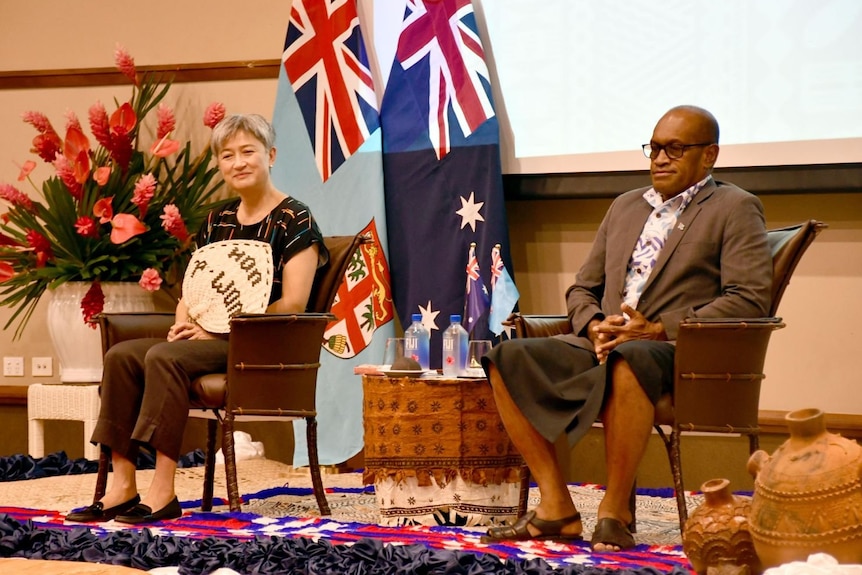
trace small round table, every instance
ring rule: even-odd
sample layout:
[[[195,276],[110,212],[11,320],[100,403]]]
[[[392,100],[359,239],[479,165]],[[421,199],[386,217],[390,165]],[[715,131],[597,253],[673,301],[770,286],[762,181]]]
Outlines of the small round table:
[[[375,484],[382,525],[422,524],[427,525],[481,525],[513,519],[526,508],[526,495],[521,485],[525,470],[523,460],[511,442],[498,414],[490,386],[485,378],[455,378],[431,375],[414,378],[379,375],[363,375],[364,406],[363,411],[365,454],[365,484]]]

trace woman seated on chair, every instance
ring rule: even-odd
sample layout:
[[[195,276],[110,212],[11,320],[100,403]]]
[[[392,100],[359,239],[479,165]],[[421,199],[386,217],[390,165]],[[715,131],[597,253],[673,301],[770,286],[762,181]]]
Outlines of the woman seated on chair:
[[[133,524],[177,518],[183,514],[175,492],[174,477],[189,409],[191,382],[203,374],[225,372],[228,352],[227,334],[208,332],[205,322],[200,322],[188,300],[185,287],[176,309],[176,320],[165,338],[139,339],[119,343],[106,352],[101,387],[101,411],[91,441],[110,448],[113,471],[111,487],[101,500],[82,510],[68,515],[67,520],[81,522],[115,521]],[[197,235],[197,248],[228,240],[252,240],[267,243],[271,248],[272,286],[268,301],[260,302],[267,312],[296,313],[305,312],[316,270],[329,260],[321,233],[307,206],[277,189],[270,178],[270,171],[276,158],[273,127],[261,115],[249,114],[225,117],[213,130],[211,146],[226,184],[240,197],[211,212]],[[155,475],[142,499],[136,481],[136,461],[140,444],[149,444],[156,452]]]

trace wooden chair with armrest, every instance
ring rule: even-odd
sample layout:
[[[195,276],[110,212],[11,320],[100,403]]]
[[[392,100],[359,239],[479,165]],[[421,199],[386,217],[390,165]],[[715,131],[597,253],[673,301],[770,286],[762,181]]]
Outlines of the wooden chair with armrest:
[[[814,220],[810,220],[797,225],[767,231],[773,258],[772,302],[768,318],[706,320],[692,318],[681,323],[676,345],[673,394],[665,394],[656,406],[655,427],[666,446],[675,488],[681,531],[688,517],[684,493],[679,441],[682,432],[705,432],[743,434],[749,437],[750,454],[759,448],[759,429],[758,422],[760,387],[768,343],[772,331],[784,327],[784,323],[775,314],[792,274],[804,253],[827,224]],[[572,325],[566,316],[516,314],[508,319],[514,325],[517,337],[540,337],[572,332]],[[634,490],[630,507],[634,518]]]
[[[234,317],[231,322],[227,373],[204,375],[193,382],[190,416],[208,418],[205,470],[202,510],[212,510],[216,443],[216,435],[220,424],[230,511],[239,511],[241,507],[237,478],[233,431],[235,420],[266,420],[304,417],[306,421],[309,464],[314,492],[322,516],[331,514],[321,481],[317,449],[316,384],[323,336],[327,323],[335,318],[329,312],[344,277],[357,251],[370,240],[362,235],[325,237],[324,242],[330,254],[330,261],[317,271],[309,300],[308,314],[245,314]],[[100,315],[103,353],[119,341],[144,337],[165,337],[174,320],[174,313],[112,313]],[[106,489],[110,452],[104,446],[101,451],[94,502],[102,498]]]

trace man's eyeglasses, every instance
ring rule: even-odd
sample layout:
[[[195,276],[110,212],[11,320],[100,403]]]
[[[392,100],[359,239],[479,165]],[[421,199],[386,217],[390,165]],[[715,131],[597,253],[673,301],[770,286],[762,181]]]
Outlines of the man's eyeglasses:
[[[704,142],[706,143],[687,144],[673,143],[665,145],[653,144],[644,144],[642,147],[644,155],[650,159],[656,159],[661,151],[664,150],[669,159],[678,159],[682,157],[687,148],[696,147],[709,146],[713,144],[710,142]]]

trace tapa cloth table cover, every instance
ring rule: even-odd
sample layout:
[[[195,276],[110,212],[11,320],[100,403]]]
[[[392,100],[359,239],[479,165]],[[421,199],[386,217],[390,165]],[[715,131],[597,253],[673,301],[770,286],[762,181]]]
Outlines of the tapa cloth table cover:
[[[498,414],[489,383],[483,378],[460,379],[432,376],[417,378],[363,375],[364,407],[363,411],[365,456],[364,484],[374,484],[382,525],[481,525],[509,520],[517,515],[520,490],[520,476],[523,460],[511,442]]]

